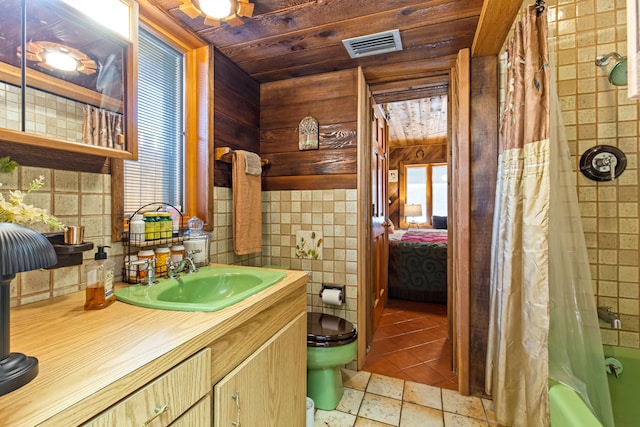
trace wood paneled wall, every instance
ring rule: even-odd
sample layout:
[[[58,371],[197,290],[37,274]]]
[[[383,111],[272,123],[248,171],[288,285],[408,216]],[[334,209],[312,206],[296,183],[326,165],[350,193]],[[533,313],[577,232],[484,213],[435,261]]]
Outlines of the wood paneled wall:
[[[225,147],[250,151],[260,154],[260,84],[243,71],[215,48],[213,56],[214,66],[214,98],[213,102],[214,118],[214,144],[216,148]],[[220,161],[215,161],[214,180],[215,186],[231,187],[231,164]]]
[[[485,366],[488,338],[490,298],[490,261],[495,192],[497,176],[498,142],[498,64],[496,55],[479,58],[473,58],[471,62],[471,118],[470,122],[471,164],[470,178],[471,188],[469,284],[470,293],[469,300],[470,335],[469,352],[469,386],[471,394],[483,394],[485,382]]]
[[[435,144],[429,144],[427,140],[425,145],[407,147],[397,147],[391,149],[389,155],[390,159],[389,166],[389,170],[398,170],[398,182],[389,182],[389,186],[388,195],[391,202],[389,209],[389,218],[397,229],[400,225],[400,205],[404,203],[405,199],[405,195],[400,195],[400,183],[404,176],[403,166],[409,164],[442,163],[447,163],[447,147],[446,142],[443,144],[441,139],[437,138]]]
[[[263,190],[355,189],[357,185],[357,69],[353,69],[285,80],[262,84],[260,92],[260,152],[262,157],[269,160],[271,164],[263,170]],[[319,123],[319,150],[299,151],[298,124],[307,115],[313,116]]]

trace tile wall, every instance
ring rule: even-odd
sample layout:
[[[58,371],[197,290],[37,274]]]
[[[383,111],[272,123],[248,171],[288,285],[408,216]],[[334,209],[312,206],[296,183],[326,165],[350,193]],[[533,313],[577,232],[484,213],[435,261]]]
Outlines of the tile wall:
[[[10,174],[0,174],[0,191],[6,200],[10,191],[19,189],[26,192],[31,181],[41,175],[45,177],[45,185],[38,191],[25,195],[25,203],[41,208],[45,208],[60,219],[65,225],[85,225],[85,241],[90,241],[97,245],[110,245],[109,257],[116,262],[116,274],[120,277],[123,251],[121,243],[110,243],[111,227],[111,192],[109,175],[73,172],[49,169],[26,167],[19,167]],[[37,270],[18,274],[11,284],[10,297],[12,307],[75,292],[82,289],[85,282],[83,265],[49,270]],[[83,253],[84,263],[93,259],[94,249]],[[33,228],[40,232],[56,231],[37,224]]]
[[[214,187],[214,227],[211,237],[210,258],[212,263],[258,266],[263,266],[263,254],[251,254],[239,256],[234,254],[233,243],[232,189],[225,187]],[[265,223],[263,218],[263,240],[269,237],[265,235]],[[264,202],[262,210],[264,211]]]
[[[611,306],[614,312],[619,313],[623,327],[620,332],[601,322],[603,341],[608,344],[640,348],[640,296],[638,282],[640,278],[639,218],[638,146],[640,131],[639,117],[640,102],[627,98],[627,86],[615,87],[608,82],[607,73],[613,64],[606,68],[597,67],[594,62],[598,55],[617,52],[626,57],[627,46],[626,0],[559,0],[557,4],[549,3],[550,46],[556,50],[558,93],[571,151],[575,158],[576,170],[579,170],[580,155],[595,145],[611,145],[620,148],[627,156],[627,169],[617,180],[605,182],[597,182],[587,179],[581,172],[576,172],[579,202],[590,260],[597,306]]]
[[[312,276],[307,289],[307,310],[333,314],[344,318],[357,325],[357,190],[332,190],[290,191],[273,191],[263,192],[263,264],[281,265],[297,270],[310,271]],[[322,232],[323,244],[322,259],[316,260],[296,258],[296,233],[299,230]],[[341,306],[332,306],[324,304],[319,296],[323,283],[346,285],[346,303]]]
[[[82,141],[83,109],[83,104],[41,91],[28,89],[26,93],[26,131],[36,134],[71,141]],[[0,81],[0,127],[17,130],[21,129],[20,123],[21,93],[20,88]]]

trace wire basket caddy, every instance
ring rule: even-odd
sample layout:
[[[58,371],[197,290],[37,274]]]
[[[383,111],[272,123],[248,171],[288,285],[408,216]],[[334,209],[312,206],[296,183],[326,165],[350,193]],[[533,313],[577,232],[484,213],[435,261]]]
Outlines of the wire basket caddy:
[[[139,207],[127,220],[127,227],[122,236],[122,242],[128,249],[123,267],[122,274],[123,282],[133,284],[144,283],[146,276],[145,266],[143,265],[132,263],[133,259],[139,252],[135,249],[144,250],[149,250],[157,248],[169,248],[170,245],[178,245],[188,238],[185,225],[183,212],[171,204],[166,202],[152,202]],[[137,233],[134,237],[131,232],[131,222],[135,215],[146,213],[161,213],[168,212],[169,208],[179,215],[177,231],[174,226],[173,216],[171,217],[170,226],[166,224],[167,220],[157,222],[160,225],[165,227],[150,231],[145,230],[141,237]],[[167,268],[166,263],[160,263],[155,260],[153,260],[156,277],[166,277],[167,273]]]

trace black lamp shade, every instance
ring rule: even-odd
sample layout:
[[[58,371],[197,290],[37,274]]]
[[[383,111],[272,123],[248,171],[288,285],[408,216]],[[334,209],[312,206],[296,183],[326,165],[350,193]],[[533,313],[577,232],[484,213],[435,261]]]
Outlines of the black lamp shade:
[[[56,264],[57,258],[54,248],[45,236],[31,229],[16,224],[6,223],[0,223],[0,276],[12,276],[19,272],[29,271],[50,266]]]

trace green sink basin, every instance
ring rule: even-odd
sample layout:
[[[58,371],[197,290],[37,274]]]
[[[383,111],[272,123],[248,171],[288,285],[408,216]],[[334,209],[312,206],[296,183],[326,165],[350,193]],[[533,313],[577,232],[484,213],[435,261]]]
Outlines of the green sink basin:
[[[184,311],[216,311],[234,304],[265,289],[281,280],[287,275],[283,272],[254,268],[227,266],[209,266],[200,268],[198,272],[191,274],[182,273],[177,279],[160,279],[158,283],[152,286],[134,285],[115,290],[117,299],[130,304],[149,308]]]

